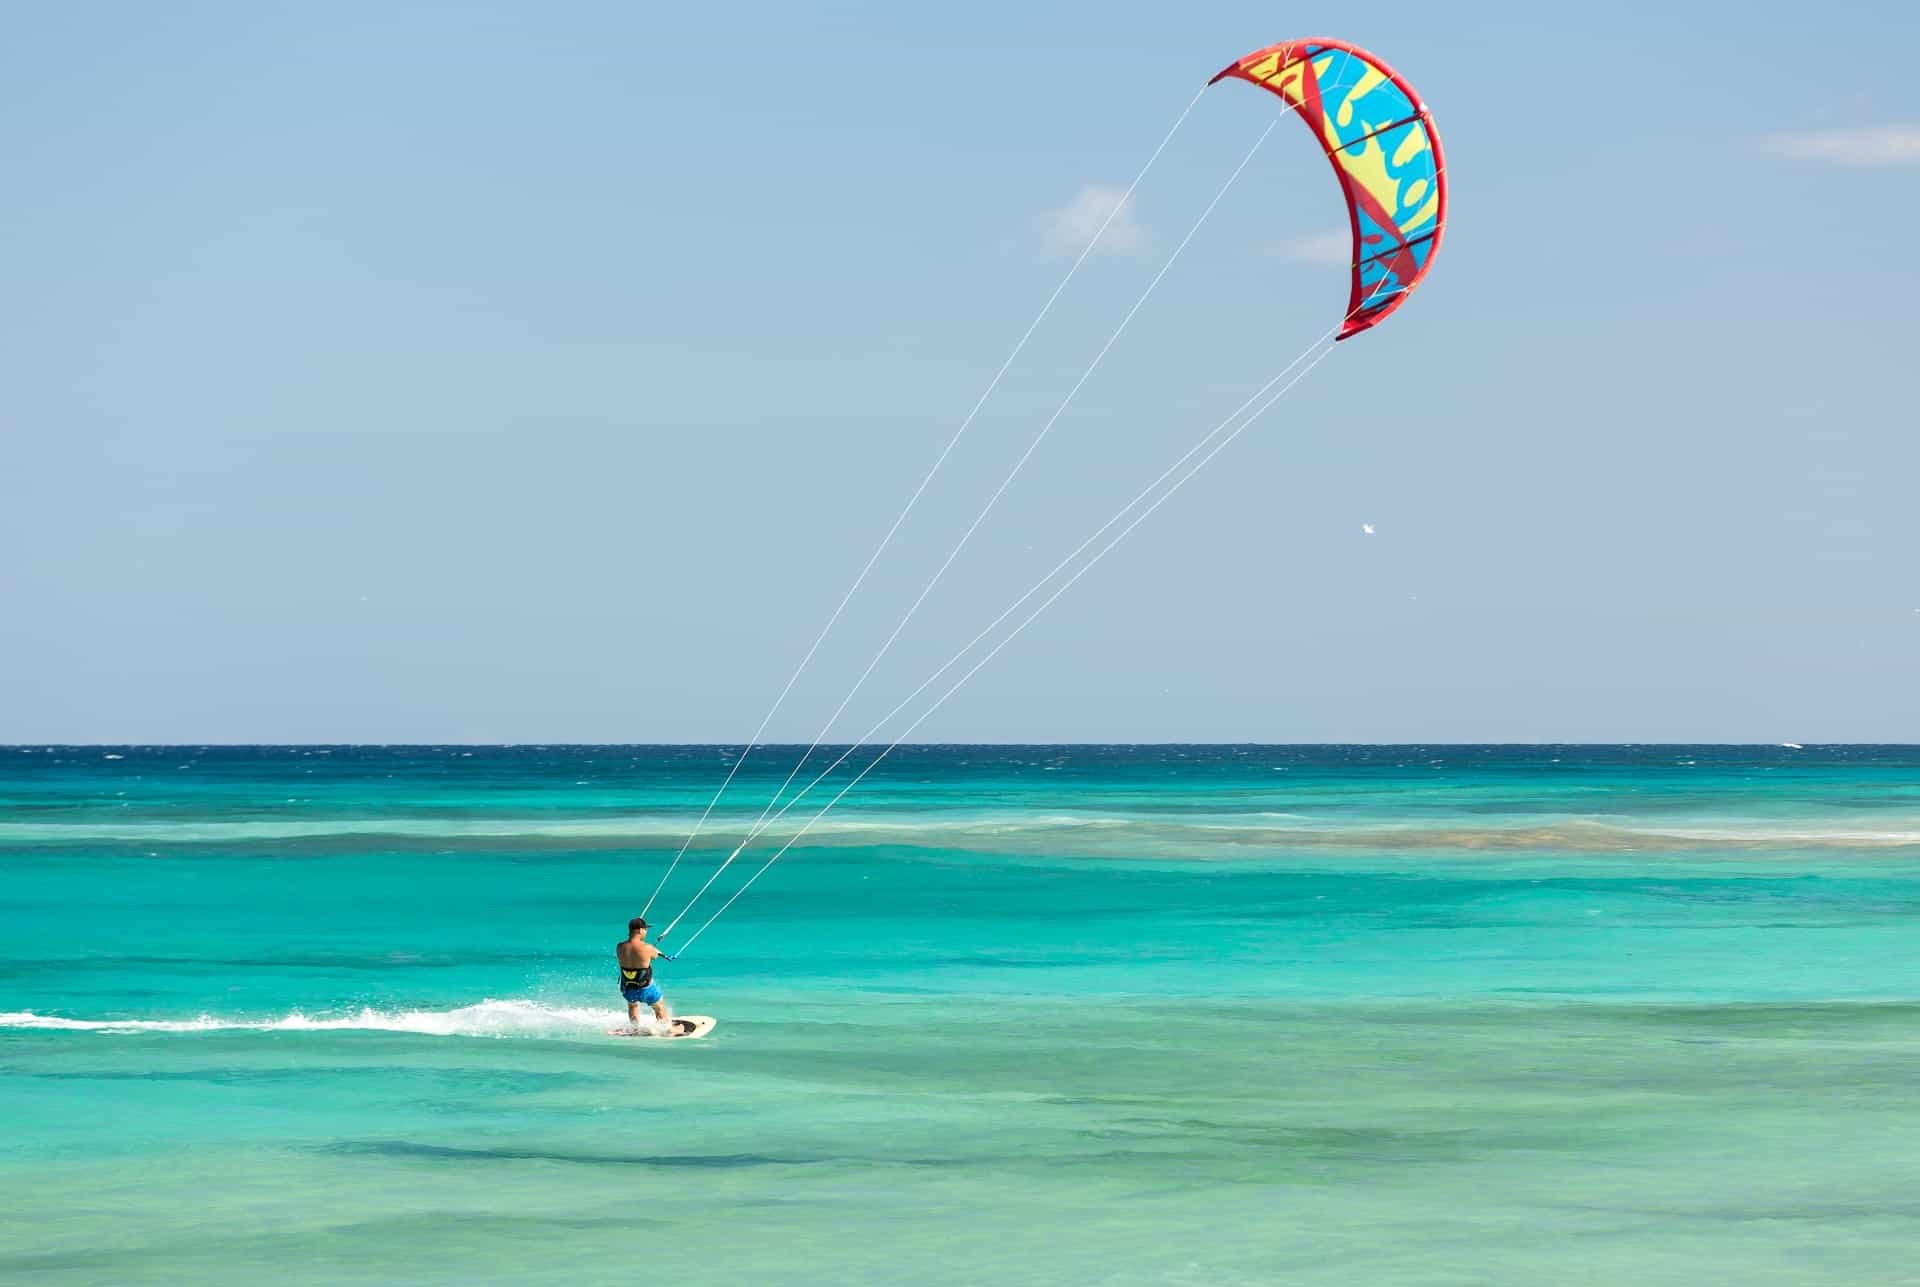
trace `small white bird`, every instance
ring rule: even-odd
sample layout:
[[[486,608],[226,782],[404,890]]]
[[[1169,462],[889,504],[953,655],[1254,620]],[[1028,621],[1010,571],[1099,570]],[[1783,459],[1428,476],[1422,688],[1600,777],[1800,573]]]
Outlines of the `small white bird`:
[[[1374,533],[1375,530],[1372,524],[1368,523],[1362,523],[1363,533],[1370,535]]]

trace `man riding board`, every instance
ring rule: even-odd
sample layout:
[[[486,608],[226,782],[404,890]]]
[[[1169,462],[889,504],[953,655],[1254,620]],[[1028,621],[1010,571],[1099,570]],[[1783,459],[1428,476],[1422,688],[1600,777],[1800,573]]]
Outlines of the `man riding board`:
[[[649,926],[644,917],[636,917],[629,921],[629,937],[616,946],[621,992],[627,1003],[629,1019],[635,1028],[640,1027],[639,1006],[644,1003],[651,1007],[655,1016],[662,1025],[670,1025],[670,1017],[660,988],[653,980],[653,965],[656,959],[673,960],[671,956],[645,941]]]

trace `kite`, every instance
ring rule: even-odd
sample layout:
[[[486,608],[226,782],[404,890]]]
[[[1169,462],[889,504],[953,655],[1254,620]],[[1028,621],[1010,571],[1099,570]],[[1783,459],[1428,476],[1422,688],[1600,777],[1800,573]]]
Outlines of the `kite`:
[[[1409,84],[1372,54],[1344,42],[1317,39],[1283,42],[1245,56],[1209,81],[1238,78],[1278,95],[1307,122],[1332,164],[1348,205],[1352,231],[1351,292],[1348,310],[1336,339],[1342,341],[1375,325],[1402,305],[1427,272],[1439,245],[1446,218],[1447,190],[1441,143],[1424,103]]]

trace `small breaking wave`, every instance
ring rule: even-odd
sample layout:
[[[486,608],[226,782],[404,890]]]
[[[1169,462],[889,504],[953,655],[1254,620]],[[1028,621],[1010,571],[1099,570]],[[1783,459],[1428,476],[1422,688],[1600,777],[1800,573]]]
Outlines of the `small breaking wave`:
[[[1626,818],[1587,815],[1515,814],[1503,819],[1432,817],[1396,823],[1368,816],[1269,811],[1234,813],[1077,812],[838,813],[809,826],[801,816],[768,827],[752,842],[769,848],[795,840],[805,848],[899,846],[1032,855],[1072,853],[1205,858],[1322,849],[1599,852],[1823,849],[1866,850],[1920,848],[1920,818],[1907,811],[1889,814],[1876,826],[1860,826],[1858,816],[1780,820],[1703,815]],[[0,845],[127,843],[149,848],[206,845],[317,853],[360,852],[373,845],[392,851],[441,852],[448,848],[532,851],[678,850],[695,821],[675,814],[608,818],[398,818],[0,823]],[[750,825],[744,820],[711,824],[700,834],[700,846],[722,849],[749,842]]]
[[[389,1011],[366,1007],[348,1014],[312,1015],[297,1011],[273,1018],[251,1019],[204,1015],[191,1019],[83,1019],[39,1014],[32,1011],[0,1012],[0,1030],[95,1032],[106,1034],[195,1033],[234,1031],[279,1032],[366,1031],[491,1038],[595,1035],[625,1021],[624,1013],[602,1008],[546,1006],[529,1000],[490,1000],[449,1010],[411,1010]]]
[[[614,818],[537,819],[504,817],[487,819],[370,817],[263,820],[0,822],[0,843],[259,843],[337,839],[440,843],[449,841],[564,842],[587,848],[599,843],[630,847],[678,848],[698,819],[690,815],[634,815]],[[1027,814],[962,814],[937,817],[838,814],[807,828],[812,810],[760,827],[749,819],[712,822],[701,831],[702,840],[716,848],[741,843],[751,834],[771,845],[807,832],[809,840],[909,841],[930,835],[977,836],[1130,827],[1142,821],[1136,817],[1058,812]]]

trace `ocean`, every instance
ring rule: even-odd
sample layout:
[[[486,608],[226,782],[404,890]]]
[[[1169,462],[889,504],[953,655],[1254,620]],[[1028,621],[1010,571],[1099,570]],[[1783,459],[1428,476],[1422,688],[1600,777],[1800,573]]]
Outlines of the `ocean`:
[[[904,746],[713,921],[706,920],[865,758],[864,752],[746,848],[668,938],[659,977],[674,1008],[720,1020],[702,1041],[621,1040],[612,948],[660,882],[738,747],[0,747],[0,1280],[25,1283],[1017,1283],[1920,1283],[1920,747],[1598,747]],[[801,748],[756,749],[648,914],[671,920],[751,830]]]

